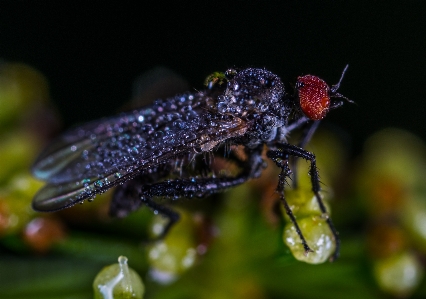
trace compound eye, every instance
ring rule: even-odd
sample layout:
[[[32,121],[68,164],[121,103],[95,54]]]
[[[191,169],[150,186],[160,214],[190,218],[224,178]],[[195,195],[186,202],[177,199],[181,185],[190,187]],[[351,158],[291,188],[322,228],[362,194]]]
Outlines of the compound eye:
[[[323,119],[326,115],[329,109],[330,105],[330,89],[328,85],[321,79],[315,76],[309,75],[299,77],[296,86],[298,96],[299,100],[300,106],[305,115],[312,120],[319,120]]]

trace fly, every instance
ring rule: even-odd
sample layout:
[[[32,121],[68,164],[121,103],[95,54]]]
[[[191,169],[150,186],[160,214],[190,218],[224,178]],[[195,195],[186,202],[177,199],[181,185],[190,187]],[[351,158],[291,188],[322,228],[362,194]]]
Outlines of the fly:
[[[151,105],[112,117],[91,122],[66,132],[46,148],[34,163],[32,170],[35,177],[48,182],[35,196],[32,205],[35,210],[45,212],[57,211],[91,199],[117,185],[110,207],[110,215],[123,217],[142,206],[146,205],[169,219],[163,237],[179,217],[176,212],[154,201],[154,197],[179,198],[203,197],[241,184],[250,179],[259,177],[266,166],[261,154],[266,143],[268,149],[267,155],[281,170],[277,190],[302,242],[306,254],[311,251],[284,196],[285,179],[290,176],[289,157],[302,158],[310,162],[310,174],[313,192],[323,213],[328,213],[319,194],[320,189],[319,178],[314,155],[300,147],[287,143],[286,137],[292,131],[305,126],[310,128],[302,139],[302,144],[306,143],[318,125],[318,121],[325,117],[328,111],[340,106],[346,98],[337,92],[347,67],[346,66],[338,83],[330,87],[320,78],[310,75],[298,77],[294,95],[285,94],[284,85],[278,76],[264,69],[250,68],[240,70],[230,69],[223,74],[215,73],[207,79],[208,90],[195,93],[187,93],[163,100],[157,100]],[[197,167],[199,158],[220,154],[241,170],[233,176],[228,172],[214,173],[211,163],[205,162],[203,167]],[[335,238],[336,246],[332,259],[338,258],[340,238],[329,216],[327,222]],[[242,158],[231,150],[232,145],[243,145],[246,158]]]

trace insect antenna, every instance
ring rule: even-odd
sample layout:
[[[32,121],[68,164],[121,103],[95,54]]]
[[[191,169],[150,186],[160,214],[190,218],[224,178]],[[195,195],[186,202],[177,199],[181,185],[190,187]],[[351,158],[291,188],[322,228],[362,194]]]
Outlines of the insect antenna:
[[[333,85],[330,89],[330,97],[338,98],[342,98],[349,102],[349,103],[353,103],[355,102],[351,100],[339,93],[337,93],[337,91],[340,87],[340,85],[349,66],[349,64],[347,64],[342,72],[341,76],[337,84]],[[329,107],[332,108],[338,108],[336,107]]]

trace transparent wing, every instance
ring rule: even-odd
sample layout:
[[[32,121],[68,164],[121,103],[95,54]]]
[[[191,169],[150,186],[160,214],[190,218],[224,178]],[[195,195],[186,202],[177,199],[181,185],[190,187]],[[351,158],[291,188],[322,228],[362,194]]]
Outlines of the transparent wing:
[[[33,172],[36,177],[45,180],[49,183],[37,193],[33,201],[33,209],[43,211],[53,211],[65,208],[83,200],[92,198],[96,195],[143,172],[149,173],[159,165],[185,153],[208,151],[224,140],[244,134],[246,125],[241,119],[229,116],[219,115],[209,109],[205,95],[201,94],[194,95],[189,94],[164,100],[159,100],[150,106],[114,117],[89,123],[66,133],[48,147],[37,160],[33,167]]]

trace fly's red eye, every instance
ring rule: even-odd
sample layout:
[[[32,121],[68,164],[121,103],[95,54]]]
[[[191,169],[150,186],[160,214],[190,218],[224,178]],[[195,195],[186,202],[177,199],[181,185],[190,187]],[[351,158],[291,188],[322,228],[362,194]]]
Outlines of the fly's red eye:
[[[325,81],[315,76],[309,75],[298,77],[296,85],[300,106],[305,115],[309,118],[313,120],[320,120],[324,118],[328,111],[330,106],[330,90],[329,86],[325,82]]]

